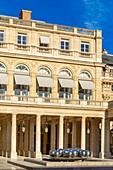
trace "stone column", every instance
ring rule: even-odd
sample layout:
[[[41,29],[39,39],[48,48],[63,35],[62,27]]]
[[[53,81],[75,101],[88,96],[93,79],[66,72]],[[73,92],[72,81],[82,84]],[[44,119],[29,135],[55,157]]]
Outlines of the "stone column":
[[[67,122],[66,120],[64,127],[65,125],[65,129],[64,134],[65,132],[64,137],[64,149],[67,149],[68,147],[68,139],[67,126]]]
[[[41,117],[42,116],[38,115],[36,117],[36,158],[40,158],[41,159],[42,158],[41,149],[40,150],[41,146]]]
[[[59,121],[59,148],[62,148],[63,150],[63,116],[60,116]]]
[[[16,159],[17,158],[16,145],[16,114],[12,114],[12,122],[11,135],[11,159]]]
[[[43,139],[43,154],[46,154],[47,152],[47,141],[48,133],[45,132],[45,128],[44,130]]]
[[[3,143],[2,144],[2,156],[6,156],[7,142],[7,123],[4,119],[3,121],[3,128],[2,139]]]
[[[94,157],[99,157],[99,119],[93,118],[95,119],[91,119],[91,130],[89,136],[90,134],[90,148]]]
[[[10,157],[11,147],[11,119],[9,117],[7,120],[7,157],[9,158]]]
[[[56,131],[55,120],[52,120],[51,125],[51,143],[50,147],[51,149],[55,149],[56,137]]]
[[[34,153],[34,119],[30,119],[30,155],[28,156],[33,157]]]
[[[100,158],[104,159],[105,155],[105,118],[103,117],[101,121],[101,151],[99,155]]]
[[[23,122],[20,122],[20,138],[19,151],[19,155],[23,155],[23,134],[22,130]]]
[[[86,147],[86,118],[84,117],[82,117],[81,124],[81,149],[85,149]]]
[[[76,127],[77,129],[76,124],[76,120],[73,120],[72,123],[72,148],[76,148],[77,147],[76,144]]]
[[[28,156],[28,133],[29,125],[29,121],[27,119],[25,122],[25,132],[24,145],[25,156]]]
[[[111,158],[110,147],[110,122],[109,118],[106,118],[105,121],[105,157],[107,158]]]

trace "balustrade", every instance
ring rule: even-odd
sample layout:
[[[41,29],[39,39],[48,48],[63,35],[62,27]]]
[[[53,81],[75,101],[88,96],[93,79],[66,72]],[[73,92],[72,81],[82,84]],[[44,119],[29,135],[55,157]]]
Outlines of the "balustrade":
[[[108,105],[108,103],[107,102],[87,100],[75,100],[69,99],[59,98],[43,97],[37,97],[23,96],[7,95],[0,94],[0,103],[6,102],[6,103],[8,102],[12,104],[15,103],[13,104],[17,103],[30,104],[45,104],[43,103],[48,104],[49,102],[49,105],[62,105],[62,104],[66,106],[75,106],[82,107],[80,106],[85,107],[107,107]]]

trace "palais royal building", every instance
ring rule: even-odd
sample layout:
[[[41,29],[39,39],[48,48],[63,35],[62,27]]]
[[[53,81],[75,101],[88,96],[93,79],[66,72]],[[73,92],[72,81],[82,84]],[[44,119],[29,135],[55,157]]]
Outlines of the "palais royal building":
[[[31,11],[26,10],[22,10],[19,17],[0,16],[0,156],[15,159],[18,155],[26,157],[40,158],[44,155],[48,155],[50,149],[67,148],[79,148],[91,150],[93,157],[108,158],[113,154],[113,70],[113,56],[108,54],[104,49],[102,54],[102,32],[99,30],[90,30],[81,28],[45,23],[46,22],[31,19]]]

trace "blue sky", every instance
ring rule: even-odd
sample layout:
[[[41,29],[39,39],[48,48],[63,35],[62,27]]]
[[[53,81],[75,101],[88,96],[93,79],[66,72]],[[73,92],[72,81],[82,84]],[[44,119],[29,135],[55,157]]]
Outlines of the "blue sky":
[[[84,28],[93,29],[97,29],[102,30],[103,42],[103,48],[104,48],[109,52],[107,53],[113,54],[113,0],[2,0],[0,3],[0,15],[5,15],[19,17],[19,13],[22,9],[31,10],[32,12],[32,19],[37,20],[41,20],[50,23],[77,27]]]

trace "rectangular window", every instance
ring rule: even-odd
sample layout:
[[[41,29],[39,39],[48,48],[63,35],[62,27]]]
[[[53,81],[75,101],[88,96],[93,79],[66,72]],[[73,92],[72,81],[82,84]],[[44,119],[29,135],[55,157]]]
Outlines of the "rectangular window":
[[[111,85],[111,90],[113,93],[113,85]]]
[[[45,47],[49,47],[49,37],[47,36],[40,36],[40,46]]]
[[[4,32],[2,31],[0,31],[0,41],[4,41]]]
[[[89,43],[83,42],[81,42],[81,52],[89,52]]]
[[[62,39],[61,42],[61,49],[65,50],[69,50],[69,40],[66,40]]]
[[[18,44],[26,44],[26,35],[24,34],[18,34]]]

